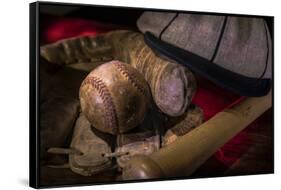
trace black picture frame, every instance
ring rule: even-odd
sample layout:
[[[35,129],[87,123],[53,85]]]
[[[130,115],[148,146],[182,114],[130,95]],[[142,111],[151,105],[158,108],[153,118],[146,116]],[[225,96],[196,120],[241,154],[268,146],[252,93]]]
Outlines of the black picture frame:
[[[40,91],[39,93],[40,85],[40,57],[39,53],[41,36],[40,31],[42,28],[40,24],[41,21],[40,6],[55,6],[63,8],[64,7],[82,7],[85,12],[76,12],[75,15],[80,14],[86,18],[94,18],[98,16],[107,9],[110,14],[112,9],[116,9],[116,14],[121,21],[117,21],[118,24],[132,24],[142,11],[149,10],[167,12],[182,12],[198,14],[206,14],[205,12],[201,12],[181,10],[166,10],[160,9],[138,8],[127,7],[109,6],[105,6],[85,4],[59,3],[50,2],[39,2],[30,3],[29,8],[29,24],[30,54],[30,66],[29,64],[30,72],[30,88],[29,95],[30,93],[29,118],[30,126],[29,133],[30,137],[29,148],[30,149],[29,156],[29,185],[34,188],[64,187],[69,186],[94,185],[103,184],[129,183],[134,182],[156,181],[163,180],[191,179],[186,177],[166,178],[161,179],[141,180],[122,181],[100,182],[89,183],[85,182],[80,183],[66,184],[59,183],[59,184],[42,185],[40,182],[40,114]],[[209,15],[224,15],[226,14],[230,16],[251,16],[264,18],[267,22],[272,38],[273,48],[274,46],[274,17],[261,15],[247,15],[220,13],[214,13],[208,12]],[[131,12],[135,12],[130,21],[130,19],[123,21],[121,20],[127,15],[118,14],[125,10]],[[99,9],[102,11],[90,15],[90,9]],[[272,161],[273,167],[271,172],[265,172],[268,173],[274,173],[274,152],[272,152]],[[104,21],[112,19],[109,13],[104,17]],[[272,121],[274,121],[274,107],[272,110]],[[274,76],[272,73],[272,86],[274,86]],[[274,102],[274,89],[272,89],[272,99]],[[272,53],[273,61],[274,62],[274,53]],[[208,176],[211,177],[219,177],[220,175],[216,176]],[[272,129],[272,134],[274,134],[274,129]],[[274,138],[272,136],[272,142],[274,142]],[[272,66],[274,70],[274,63]]]

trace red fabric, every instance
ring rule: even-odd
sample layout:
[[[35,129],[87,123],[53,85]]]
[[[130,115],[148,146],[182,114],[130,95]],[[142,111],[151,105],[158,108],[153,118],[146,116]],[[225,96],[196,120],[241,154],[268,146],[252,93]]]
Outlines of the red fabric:
[[[198,76],[196,76],[198,89],[193,99],[193,103],[199,106],[203,109],[204,113],[204,120],[206,121],[212,117],[217,113],[221,111],[235,102],[240,101],[242,97],[231,92],[223,89],[212,83],[211,82],[201,78]]]
[[[43,27],[46,29],[42,32],[43,37],[42,40],[46,43],[50,43],[55,42],[59,40],[72,37],[90,35],[94,35],[112,30],[112,29],[116,28],[116,26],[112,24],[104,24],[96,21],[84,19],[76,18],[55,18],[48,20],[47,24]]]

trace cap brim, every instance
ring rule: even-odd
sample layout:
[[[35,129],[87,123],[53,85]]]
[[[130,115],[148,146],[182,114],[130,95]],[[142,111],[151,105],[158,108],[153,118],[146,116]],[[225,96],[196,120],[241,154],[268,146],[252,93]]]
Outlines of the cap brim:
[[[257,97],[266,95],[270,91],[271,85],[271,79],[256,78],[248,77],[233,72],[217,65],[202,57],[180,48],[165,42],[157,38],[152,34],[147,31],[144,35],[145,43],[153,50],[160,54],[162,54],[178,63],[183,65],[187,67],[192,71],[204,77],[218,85],[242,96]]]

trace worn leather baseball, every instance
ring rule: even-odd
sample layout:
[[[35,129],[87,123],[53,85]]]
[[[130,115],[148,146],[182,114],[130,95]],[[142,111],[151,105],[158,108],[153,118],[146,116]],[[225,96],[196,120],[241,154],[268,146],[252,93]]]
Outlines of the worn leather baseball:
[[[81,108],[86,117],[96,129],[112,134],[118,134],[126,132],[140,124],[142,122],[149,107],[151,97],[148,85],[143,76],[138,71],[128,64],[117,61],[112,61],[99,66],[90,73],[81,84],[79,95],[80,99]]]
[[[180,116],[186,112],[187,108],[191,103],[194,95],[197,89],[196,79],[192,72],[188,68],[174,62],[166,57],[161,56],[152,50],[146,43],[143,35],[137,32],[124,30],[115,30],[110,32],[94,36],[86,36],[67,39],[51,44],[45,45],[40,47],[40,54],[50,62],[62,65],[67,65],[76,69],[83,70],[88,72],[107,61],[115,59],[129,64],[140,72],[148,83],[149,84],[153,100],[159,109],[168,116],[176,117]]]

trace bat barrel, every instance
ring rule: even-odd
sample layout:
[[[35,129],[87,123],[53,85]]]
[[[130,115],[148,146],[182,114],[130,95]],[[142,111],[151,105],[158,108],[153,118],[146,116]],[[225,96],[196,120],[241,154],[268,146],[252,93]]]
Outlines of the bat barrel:
[[[139,156],[130,160],[123,171],[123,179],[147,179],[168,177],[185,176],[190,175],[222,146],[261,115],[272,106],[272,95],[270,91],[268,95],[261,97],[248,98],[232,107],[225,110],[215,115],[214,117],[180,138],[173,143],[148,156]]]

